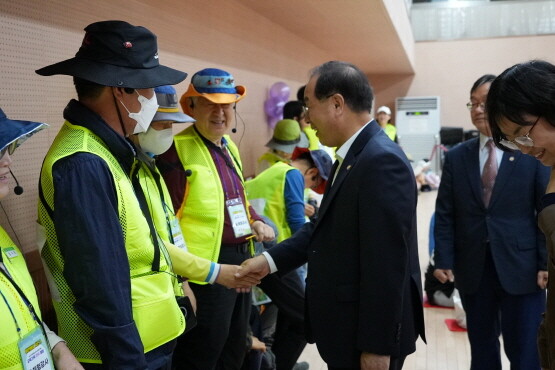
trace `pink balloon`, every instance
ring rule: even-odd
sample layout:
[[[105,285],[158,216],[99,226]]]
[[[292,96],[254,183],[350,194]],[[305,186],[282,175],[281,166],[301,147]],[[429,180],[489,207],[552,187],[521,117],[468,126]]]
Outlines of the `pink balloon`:
[[[286,83],[282,82],[276,82],[270,87],[269,94],[270,98],[277,98],[278,100],[285,101],[285,103],[288,99],[290,94],[290,89],[288,85]]]

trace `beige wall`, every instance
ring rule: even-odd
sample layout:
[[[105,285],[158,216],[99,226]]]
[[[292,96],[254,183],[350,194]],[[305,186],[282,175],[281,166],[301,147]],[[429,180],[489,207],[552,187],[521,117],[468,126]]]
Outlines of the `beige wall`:
[[[187,1],[122,0],[118,1],[48,0],[0,1],[0,105],[10,117],[48,122],[52,127],[32,138],[15,154],[12,168],[26,192],[18,197],[12,194],[2,202],[19,237],[21,246],[27,251],[34,249],[38,173],[42,160],[62,122],[62,110],[74,93],[70,76],[41,77],[33,73],[35,69],[73,56],[81,42],[85,25],[102,19],[124,19],[132,23],[146,26],[158,35],[161,63],[193,73],[204,67],[221,67],[231,72],[238,83],[246,85],[248,96],[237,105],[245,126],[239,121],[238,133],[231,136],[240,146],[246,176],[254,172],[256,158],[265,151],[264,144],[272,134],[265,122],[263,104],[269,87],[279,80],[289,84],[293,98],[298,87],[306,82],[310,68],[338,56],[318,48],[304,39],[248,8],[239,0]],[[394,97],[410,95],[440,95],[442,100],[442,124],[471,128],[465,106],[471,84],[482,73],[497,73],[514,63],[532,58],[549,58],[555,36],[542,36],[485,40],[418,43],[414,45],[415,75],[370,75],[376,94],[376,104],[394,106]],[[0,223],[12,235],[5,216],[0,213]],[[189,79],[177,86],[178,93],[185,92]],[[368,49],[368,53],[380,53],[380,44]],[[391,56],[383,55],[381,59],[384,64],[390,63]]]
[[[297,89],[308,80],[308,69],[330,58],[332,58],[285,29],[243,7],[239,1],[228,0],[206,1],[149,1],[123,0],[119,1],[101,0],[90,1],[43,0],[0,1],[0,105],[9,117],[47,122],[51,127],[31,138],[13,157],[12,169],[26,191],[20,196],[10,195],[2,203],[25,251],[34,249],[37,191],[38,177],[42,160],[62,123],[62,112],[69,99],[75,97],[71,76],[40,77],[33,70],[73,56],[81,43],[86,25],[95,21],[109,19],[123,19],[133,24],[143,25],[152,30],[159,37],[160,63],[189,72],[189,77],[176,87],[180,95],[185,91],[193,73],[205,67],[219,67],[227,70],[233,74],[237,83],[247,86],[247,97],[236,106],[241,119],[238,124],[238,132],[231,136],[240,146],[246,176],[254,173],[256,159],[266,150],[264,145],[272,134],[266,123],[263,105],[269,87],[280,80],[291,86],[291,98],[295,98]],[[0,213],[0,224],[14,237],[5,216]],[[246,22],[252,27],[247,30],[243,26]]]
[[[555,56],[552,46],[555,42],[555,35],[543,36],[519,37],[442,42],[417,42],[415,49],[415,76],[396,75],[388,76],[369,76],[376,89],[376,105],[389,105],[393,110],[395,98],[405,96],[440,96],[441,102],[441,125],[461,127],[472,129],[468,111],[465,105],[469,100],[469,91],[475,80],[484,74],[499,74],[507,68],[517,63],[533,59],[545,59],[555,64]]]

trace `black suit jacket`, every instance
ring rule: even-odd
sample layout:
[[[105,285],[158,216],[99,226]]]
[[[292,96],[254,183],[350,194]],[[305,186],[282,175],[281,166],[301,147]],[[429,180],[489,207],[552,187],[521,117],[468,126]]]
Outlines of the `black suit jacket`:
[[[308,223],[293,236],[269,251],[280,272],[288,271],[308,261],[308,273],[306,291],[308,340],[316,343],[324,361],[333,367],[358,367],[361,351],[398,357],[415,352],[415,342],[420,334],[424,340],[421,279],[418,256],[416,221],[417,193],[413,171],[401,148],[388,138],[374,120],[362,130],[349,150],[332,187],[327,189],[323,199],[317,224]]]
[[[436,202],[434,259],[436,268],[454,270],[456,287],[463,293],[472,294],[478,290],[483,273],[486,256],[486,249],[490,249],[498,277],[503,288],[510,294],[527,294],[539,291],[536,278],[538,270],[547,270],[545,238],[536,225],[537,212],[549,178],[549,168],[544,166],[536,159],[517,151],[504,153],[497,174],[489,206],[485,206],[482,199],[482,189],[479,158],[479,138],[475,138],[452,148],[446,155],[441,182]]]

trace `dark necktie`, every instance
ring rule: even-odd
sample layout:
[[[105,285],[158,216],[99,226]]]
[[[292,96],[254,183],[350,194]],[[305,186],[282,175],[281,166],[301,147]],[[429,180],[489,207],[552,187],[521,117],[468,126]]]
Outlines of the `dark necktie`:
[[[483,200],[486,207],[488,208],[492,193],[492,190],[494,186],[498,168],[497,163],[497,159],[495,147],[493,140],[489,139],[485,146],[488,148],[488,157],[486,161],[482,172],[482,176]]]

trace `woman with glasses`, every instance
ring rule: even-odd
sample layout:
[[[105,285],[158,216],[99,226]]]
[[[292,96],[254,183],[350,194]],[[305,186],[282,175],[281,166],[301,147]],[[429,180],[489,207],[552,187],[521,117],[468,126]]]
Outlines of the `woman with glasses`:
[[[17,369],[54,369],[54,365],[58,369],[83,369],[68,348],[63,340],[57,336],[42,322],[37,295],[22,252],[13,242],[5,231],[0,226],[0,368]],[[11,190],[10,175],[11,156],[19,145],[29,137],[47,126],[43,123],[9,120],[0,108],[0,199],[5,198]]]
[[[555,115],[555,66],[545,61],[536,60],[511,66],[492,82],[486,106],[493,138],[497,146],[505,150],[517,150],[534,157],[546,166],[551,167],[551,175],[545,194],[541,200],[541,206],[538,218],[539,226],[546,236],[548,257],[548,276],[555,277],[555,266],[553,262],[555,250]],[[555,295],[549,292],[554,288],[549,280],[546,287],[548,292],[546,312],[538,336],[538,343],[542,368],[555,370]]]

